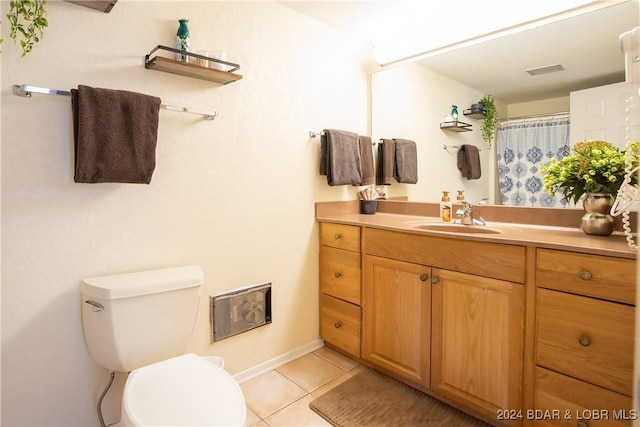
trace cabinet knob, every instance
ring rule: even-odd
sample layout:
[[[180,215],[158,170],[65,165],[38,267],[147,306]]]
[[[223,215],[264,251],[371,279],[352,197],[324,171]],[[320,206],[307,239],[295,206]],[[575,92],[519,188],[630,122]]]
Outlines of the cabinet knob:
[[[337,234],[333,234],[335,235],[333,236],[335,240],[338,240],[342,238],[342,235],[338,233],[335,233]]]
[[[428,277],[428,275],[426,274],[421,274],[419,277],[422,282],[427,281]]]
[[[580,336],[578,339],[579,344],[583,346],[584,347],[588,347],[589,345],[590,347],[591,341],[588,337],[584,336]]]
[[[592,278],[592,274],[589,271],[583,270],[581,272],[580,270],[579,276],[581,279],[586,281],[591,279]]]
[[[575,426],[580,427],[589,427],[588,423],[587,423],[583,421],[578,421],[577,425]]]
[[[434,284],[434,285],[439,283],[439,278],[434,276],[434,277],[431,278],[431,283]]]
[[[335,322],[334,325],[334,327],[337,329],[341,327],[342,325],[342,323],[338,321],[339,322]]]
[[[341,277],[341,273],[339,272],[335,272],[334,274],[335,278],[339,278]]]

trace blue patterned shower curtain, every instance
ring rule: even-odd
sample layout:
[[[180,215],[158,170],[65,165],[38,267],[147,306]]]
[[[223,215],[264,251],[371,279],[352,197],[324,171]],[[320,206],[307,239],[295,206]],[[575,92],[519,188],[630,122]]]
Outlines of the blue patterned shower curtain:
[[[506,121],[498,124],[496,140],[498,177],[503,205],[515,206],[548,207],[565,207],[568,203],[558,194],[551,196],[543,191],[543,177],[541,173],[540,163],[548,164],[551,158],[561,159],[570,153],[569,131],[570,123],[568,114]]]

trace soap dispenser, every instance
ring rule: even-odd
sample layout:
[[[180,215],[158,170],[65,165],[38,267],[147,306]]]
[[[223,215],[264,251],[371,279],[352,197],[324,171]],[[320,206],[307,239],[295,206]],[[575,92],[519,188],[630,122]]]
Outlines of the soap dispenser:
[[[440,205],[440,217],[443,222],[451,222],[451,216],[452,206],[449,195],[449,191],[443,191],[442,199]]]
[[[457,201],[463,201],[465,200],[464,195],[464,190],[457,190],[457,198],[456,196]]]

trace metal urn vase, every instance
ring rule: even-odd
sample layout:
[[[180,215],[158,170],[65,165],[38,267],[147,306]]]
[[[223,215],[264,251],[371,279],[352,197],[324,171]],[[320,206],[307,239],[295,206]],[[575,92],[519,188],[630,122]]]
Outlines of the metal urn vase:
[[[583,205],[585,212],[581,220],[581,228],[587,235],[608,236],[612,234],[614,230],[614,218],[609,214],[614,201],[613,195],[608,193],[586,193],[585,197],[583,201]]]

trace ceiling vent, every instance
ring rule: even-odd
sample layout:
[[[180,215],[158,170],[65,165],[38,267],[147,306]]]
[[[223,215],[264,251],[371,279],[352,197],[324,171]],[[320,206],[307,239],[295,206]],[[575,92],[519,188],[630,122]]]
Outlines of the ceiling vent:
[[[541,67],[526,70],[527,73],[533,76],[537,75],[550,73],[564,70],[564,67],[560,64],[555,64],[553,65],[552,65]]]

